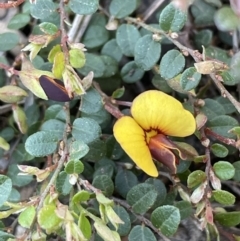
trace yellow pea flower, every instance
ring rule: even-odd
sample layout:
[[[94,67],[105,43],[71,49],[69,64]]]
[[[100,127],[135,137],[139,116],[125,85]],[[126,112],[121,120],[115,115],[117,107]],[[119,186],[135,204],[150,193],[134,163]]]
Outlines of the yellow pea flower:
[[[140,168],[146,173],[151,176],[156,177],[158,176],[158,171],[152,159],[154,159],[162,163],[168,167],[172,173],[176,173],[176,164],[179,162],[176,156],[170,149],[178,150],[181,157],[181,154],[176,145],[167,138],[167,136],[182,137],[188,136],[194,133],[196,128],[196,123],[194,117],[189,111],[185,110],[180,102],[174,98],[160,91],[155,90],[151,90],[144,92],[135,98],[132,104],[131,111],[132,117],[128,116],[124,116],[117,120],[113,128],[114,136],[124,150],[136,164]]]

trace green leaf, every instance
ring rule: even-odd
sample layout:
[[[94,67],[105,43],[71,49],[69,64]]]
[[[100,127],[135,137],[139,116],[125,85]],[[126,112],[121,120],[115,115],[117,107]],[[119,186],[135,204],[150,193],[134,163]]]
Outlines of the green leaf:
[[[93,180],[92,185],[97,188],[103,191],[106,196],[111,196],[113,193],[114,189],[114,185],[110,177],[106,175],[98,175],[100,176],[96,176]]]
[[[230,58],[228,53],[226,49],[225,51],[224,49],[212,46],[208,46],[210,47],[205,48],[205,52],[206,56],[204,57],[210,57],[208,58],[212,59],[214,58],[227,64],[230,64],[231,58]]]
[[[185,91],[189,91],[197,87],[201,79],[201,74],[197,72],[195,67],[191,67],[189,68],[188,68],[182,73],[180,81],[181,85],[181,86]]]
[[[205,104],[204,105],[201,109],[202,112],[207,116],[208,120],[210,120],[217,116],[225,114],[225,111],[221,104],[220,104],[216,101],[212,99],[207,99],[209,98],[205,99],[204,100]]]
[[[160,26],[164,31],[178,32],[182,29],[186,22],[187,18],[187,13],[182,11],[180,8],[176,8],[173,3],[169,4],[162,10],[159,20]]]
[[[72,129],[72,133],[73,137],[77,140],[83,141],[86,144],[90,143],[99,138],[101,133],[101,129],[97,122],[94,120],[88,118],[82,117],[84,118],[78,118],[74,120]]]
[[[124,94],[125,92],[125,87],[124,86],[121,88],[119,88],[112,93],[112,98],[115,99],[121,98]]]
[[[113,200],[110,199],[105,196],[104,195],[103,193],[99,192],[97,192],[96,195],[96,200],[97,200],[99,204],[103,204],[102,207],[107,205],[112,207],[114,203]],[[105,212],[105,210],[102,211]]]
[[[69,161],[68,161],[64,169],[64,171],[68,174],[75,174],[73,173],[79,174],[83,172],[84,168],[84,166],[82,162],[78,160],[71,160]]]
[[[31,4],[30,10],[33,17],[37,19],[41,19],[45,21],[46,22],[52,22],[57,23],[59,19],[59,15],[57,11],[57,5],[53,1],[49,0],[46,0],[42,1],[37,1],[33,4]]]
[[[15,149],[13,153],[12,158],[14,161],[14,163],[20,163],[24,161],[29,161],[35,158],[27,152],[26,151],[23,143],[22,143],[18,145]]]
[[[110,14],[116,18],[120,19],[126,17],[132,13],[132,12],[136,10],[137,6],[137,0],[112,0],[110,4],[109,9]]]
[[[58,136],[58,138],[60,141],[63,137],[63,135],[65,127],[65,123],[62,122],[62,121],[55,119],[50,119],[43,123],[43,125],[41,127],[41,131],[49,132],[54,133],[54,136]]]
[[[169,50],[162,58],[160,64],[160,74],[163,78],[167,79],[171,79],[181,73],[185,65],[185,59],[183,55],[177,50]]]
[[[128,241],[157,241],[156,237],[155,237],[153,232],[147,227],[146,227],[143,225],[137,225],[133,227],[133,228],[129,234],[128,239]]]
[[[134,51],[136,43],[141,36],[138,30],[134,25],[126,24],[122,24],[117,30],[116,35],[116,39],[117,43],[121,50],[123,54],[130,57],[134,56]]]
[[[105,156],[106,152],[106,145],[104,141],[100,140],[96,139],[98,140],[96,140],[92,142],[88,145],[90,149],[88,153],[85,157],[85,158],[89,160],[93,160],[97,161],[101,159],[101,158]]]
[[[224,161],[220,161],[216,162],[213,166],[213,169],[218,178],[220,178],[222,180],[228,180],[234,177],[235,171],[234,167],[231,163]]]
[[[6,140],[7,141],[11,141],[14,137],[15,134],[13,128],[9,127],[7,127],[3,128],[0,132],[0,136]]]
[[[53,205],[47,205],[43,206],[39,211],[37,217],[38,221],[38,225],[39,224],[41,228],[46,229],[51,229],[56,230],[60,227],[62,220],[57,216],[56,211],[56,207]]]
[[[240,71],[239,67],[240,61],[240,52],[237,52],[231,59],[231,63],[230,68],[231,66],[230,73],[234,80],[232,84],[229,85],[235,85],[233,84],[239,83],[239,77]]]
[[[55,152],[57,148],[58,142],[58,136],[54,133],[52,132],[40,131],[28,137],[25,143],[25,148],[28,153],[32,155],[37,157],[46,156],[51,154]]]
[[[197,25],[203,26],[205,25],[209,25],[213,24],[213,18],[216,11],[216,10],[213,6],[209,4],[204,1],[200,0],[195,0],[191,6],[191,12],[194,18],[194,23]]]
[[[109,32],[105,27],[107,23],[107,19],[106,19],[105,15],[104,15],[100,13],[95,13],[92,18],[88,26],[88,27],[83,36],[82,43],[87,47],[85,48],[90,49],[95,48],[101,46],[108,41],[109,37]]]
[[[4,232],[0,230],[0,241],[8,241],[9,239],[13,239],[14,241],[15,237],[15,236],[12,235],[12,234]]]
[[[102,127],[100,128],[104,128],[109,125],[109,124],[111,120],[111,116],[109,112],[102,106],[102,108],[97,112],[89,114],[88,113],[82,112],[82,115],[80,116],[92,119],[96,121],[97,121],[97,123]]]
[[[152,80],[152,83],[155,87],[156,88],[159,90],[160,90],[166,93],[171,93],[172,89],[170,87],[167,83],[165,79],[160,76],[160,74],[155,74]]]
[[[238,17],[234,12],[230,6],[224,6],[218,10],[214,16],[214,21],[218,29],[222,31],[233,31],[237,29],[239,27],[240,21]]]
[[[116,140],[112,134],[111,137],[110,135],[106,141],[107,149],[107,151],[106,156],[111,159],[114,160],[119,160],[124,154],[124,152],[120,145]]]
[[[8,26],[9,29],[19,29],[25,26],[29,23],[30,23],[30,18],[29,14],[28,14],[20,13],[22,14],[17,14],[9,21]]]
[[[183,160],[181,160],[180,158],[179,163],[177,166],[177,173],[180,174],[185,173],[183,172],[187,171],[190,166],[192,162],[191,161]]]
[[[9,144],[5,139],[0,136],[0,148],[5,149],[3,150],[8,151],[10,149],[10,145]]]
[[[222,158],[226,157],[227,156],[229,152],[227,148],[223,145],[216,143],[215,143],[211,146],[211,150],[215,156]]]
[[[130,171],[124,169],[120,171],[119,171],[116,176],[115,179],[115,186],[116,190],[122,197],[126,198],[127,194],[131,188],[132,188],[138,184],[138,180],[135,174]]]
[[[92,230],[91,225],[88,219],[88,217],[87,219],[83,213],[82,211],[78,221],[78,225],[84,236],[88,241],[91,238],[92,234]]]
[[[10,50],[17,46],[17,45],[19,42],[19,36],[15,33],[8,32],[0,34],[0,51],[5,51]]]
[[[82,141],[75,141],[71,142],[69,150],[69,160],[78,160],[85,156],[88,152],[89,151],[89,147]]]
[[[21,172],[20,171],[17,166],[16,164],[11,164],[8,169],[8,170],[7,174],[10,179],[11,177],[12,183],[13,185],[17,187],[22,187],[28,185],[32,180],[33,182],[33,177],[30,175],[17,175]]]
[[[232,117],[225,115],[221,115],[211,119],[208,123],[208,127],[214,132],[225,137],[232,138],[234,138],[234,135],[230,133],[227,132],[234,127],[238,126],[238,122]]]
[[[101,55],[100,57],[101,57],[105,65],[105,70],[103,76],[105,78],[110,77],[114,75],[118,72],[118,62],[113,58],[109,56],[105,55]]]
[[[113,207],[114,210],[119,217],[124,223],[125,224],[119,224],[118,230],[117,230],[121,237],[122,236],[126,236],[129,232],[131,228],[131,223],[129,215],[125,208],[121,207],[123,206],[117,205]]]
[[[40,230],[36,230],[38,231],[33,231],[31,235],[32,241],[46,241],[47,239],[47,235],[42,231]]]
[[[56,44],[58,45],[53,46],[50,51],[48,55],[48,59],[50,63],[53,63],[56,55],[59,53],[63,52],[62,51],[60,44]]]
[[[71,66],[75,68],[79,68],[83,67],[86,61],[84,52],[82,50],[76,49],[71,49],[69,52],[69,58],[71,59],[69,59]]]
[[[187,201],[180,201],[176,203],[175,206],[179,209],[181,218],[181,220],[185,219],[189,217],[193,214],[193,209],[191,203],[190,203]]]
[[[89,1],[81,0],[72,0],[69,2],[69,6],[72,11],[77,14],[82,15],[88,15],[93,13],[97,11],[99,5],[99,1],[97,0],[87,0]]]
[[[194,40],[196,45],[198,49],[202,49],[202,46],[209,46],[211,43],[213,35],[213,32],[211,30],[207,29],[202,29],[204,30],[201,30],[195,34],[195,36]]]
[[[153,208],[156,208],[161,205],[164,201],[166,197],[167,193],[167,191],[165,185],[161,180],[152,178],[148,178],[145,182],[146,183],[154,185],[155,189],[157,192],[158,193],[157,198],[154,204]]]
[[[36,210],[34,206],[30,206],[28,207],[22,212],[20,214],[18,218],[18,221],[21,226],[25,228],[30,228],[31,225],[34,220],[36,212]]]
[[[101,109],[103,105],[102,100],[102,98],[97,90],[93,88],[90,88],[85,95],[83,95],[80,108],[80,111],[82,111],[88,114],[96,113],[97,112]]]
[[[97,176],[102,175],[106,175],[110,177],[111,179],[114,173],[114,169],[112,165],[107,164],[107,165],[97,168],[94,173],[93,177],[95,178]]]
[[[27,108],[25,112],[26,112],[26,116],[31,116],[31,118],[27,118],[27,123],[29,127],[30,127],[34,124],[38,122],[40,117],[40,109],[37,103],[36,103],[32,105]]]
[[[105,224],[99,221],[100,222],[96,222],[95,221],[94,226],[99,236],[105,241],[121,241],[119,234],[115,231],[111,231]]]
[[[158,193],[157,192],[155,189],[154,185],[145,183],[142,183],[135,186],[128,192],[126,200],[132,207],[133,211],[139,214],[143,214],[147,212],[153,205],[155,202],[157,198]]]
[[[135,46],[134,55],[134,59],[136,64],[141,68],[146,71],[151,69],[156,64],[159,59],[161,52],[161,45],[153,39],[152,35],[146,35],[140,38],[139,38]]]
[[[234,85],[235,83],[234,77],[232,76],[231,71],[233,70],[227,70],[225,71],[221,71],[219,75],[221,76],[224,83],[224,84],[229,85]]]
[[[63,106],[62,106],[58,104],[54,104],[56,105],[52,105],[46,110],[45,115],[45,120],[54,119],[63,120],[61,121],[66,121],[66,113],[63,109]]]
[[[125,64],[121,70],[121,76],[124,82],[130,84],[130,83],[134,83],[141,79],[143,76],[145,72],[140,68],[136,65],[135,61],[129,61],[129,62]]]
[[[106,43],[105,44],[101,50],[101,54],[103,55],[107,55],[113,58],[119,63],[122,58],[122,52],[120,48],[117,43],[116,39],[112,39]]]
[[[7,201],[11,193],[12,189],[12,183],[11,179],[6,176],[0,174],[0,207]]]
[[[169,236],[173,235],[177,230],[180,223],[181,218],[180,214],[179,209],[173,206],[168,205],[164,205],[164,206],[159,207],[152,212],[151,219],[152,224],[161,231],[164,235]]]
[[[57,191],[63,195],[68,195],[70,192],[72,188],[72,186],[69,181],[69,176],[65,171],[61,171],[57,178],[56,185],[56,187]]]
[[[91,71],[95,72],[94,73],[94,77],[97,78],[102,77],[104,73],[105,69],[105,65],[101,57],[95,54],[89,53],[85,53],[86,62],[84,66],[78,70],[79,73],[85,76]]]
[[[219,203],[225,205],[233,205],[235,203],[235,199],[236,199],[234,195],[229,192],[222,190],[213,190],[212,193],[212,197]]]
[[[16,202],[14,203],[19,202],[20,202],[21,198],[21,193],[20,195],[19,191],[14,188],[12,188],[10,195],[8,199],[9,202]]]
[[[53,75],[54,73],[55,78],[60,79],[62,78],[63,73],[65,69],[65,57],[63,52],[59,52],[55,54],[54,61],[52,69]]]
[[[71,200],[73,203],[78,203],[88,201],[90,199],[90,195],[91,195],[88,191],[82,190],[80,191],[73,196]]]
[[[235,169],[235,173],[233,178],[234,180],[239,182],[240,180],[240,161],[236,161],[238,162],[234,162],[233,165]]]
[[[44,22],[40,24],[39,25],[39,26],[42,32],[43,32],[48,35],[55,35],[57,33],[58,29],[58,27],[54,24],[48,22]]]
[[[202,170],[198,170],[193,172],[188,176],[187,184],[188,188],[193,188],[198,186],[203,183],[206,179],[207,178],[205,172],[201,171]]]
[[[214,218],[217,221],[222,225],[227,227],[231,227],[236,226],[239,224],[240,224],[240,212],[238,211],[232,211],[234,212],[219,213],[215,213]]]

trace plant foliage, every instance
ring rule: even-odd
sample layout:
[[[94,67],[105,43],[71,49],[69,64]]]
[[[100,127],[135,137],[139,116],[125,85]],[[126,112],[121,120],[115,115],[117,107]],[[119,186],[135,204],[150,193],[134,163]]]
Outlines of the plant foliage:
[[[240,106],[238,89],[240,81],[239,31],[240,27],[240,3],[236,0],[175,0],[171,1],[125,0],[34,0],[0,2],[0,8],[10,14],[2,20],[4,27],[0,31],[0,114],[1,121],[0,140],[0,240],[50,240],[55,236],[58,240],[101,241],[119,241],[125,238],[130,241],[153,241],[160,240],[169,241],[173,235],[181,240],[188,240],[191,227],[206,240],[240,240],[240,212],[237,204],[240,200],[240,164],[239,157],[240,129],[239,124]],[[159,90],[172,96],[181,102],[189,115],[194,116],[196,131],[189,137],[166,137],[173,146],[171,150],[173,161],[161,151],[164,160],[155,163],[159,176],[151,178],[138,167],[123,149],[125,140],[118,144],[113,132],[115,121],[123,116],[131,116],[131,102],[140,94],[150,89]],[[147,129],[137,124],[137,128],[144,128],[146,146],[148,133],[156,131],[158,127]],[[144,107],[140,105],[138,115],[143,116],[142,124],[147,119]],[[169,119],[171,129],[177,128],[178,119]],[[153,124],[159,113],[152,113],[150,119]],[[134,131],[126,134],[128,140],[133,140]],[[153,100],[150,105],[162,106]],[[139,149],[129,153],[144,153]],[[22,234],[17,232],[19,226],[23,228]],[[174,174],[170,169],[171,164],[175,168]]]

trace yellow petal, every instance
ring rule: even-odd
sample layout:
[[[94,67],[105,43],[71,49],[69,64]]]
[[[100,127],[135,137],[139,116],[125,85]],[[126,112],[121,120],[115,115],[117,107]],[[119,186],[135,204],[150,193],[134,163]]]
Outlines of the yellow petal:
[[[193,134],[196,128],[196,124],[195,120],[193,116],[189,111],[185,110],[180,102],[174,98],[160,91],[155,90],[151,90],[142,93],[134,99],[131,109],[132,116],[141,127],[145,130],[149,130],[154,129],[166,135],[172,136],[183,137]]]
[[[134,119],[128,116],[124,116],[119,119],[115,124],[113,129],[114,135],[116,139],[120,144],[123,149],[136,164],[136,165],[149,175],[154,177],[158,177],[158,172],[156,167],[152,159],[151,154],[147,145],[145,138],[145,134],[142,128],[138,125]]]

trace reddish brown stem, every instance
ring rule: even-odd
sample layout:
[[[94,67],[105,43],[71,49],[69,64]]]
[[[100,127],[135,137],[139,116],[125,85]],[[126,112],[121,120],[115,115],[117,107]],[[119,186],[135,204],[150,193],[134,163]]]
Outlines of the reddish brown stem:
[[[130,107],[132,106],[132,102],[125,101],[121,101],[113,99],[111,101],[113,104],[125,106]]]
[[[0,63],[0,69],[3,69],[7,71],[12,74],[18,75],[19,71],[18,71],[14,69],[13,68],[13,67],[8,66],[2,63]]]
[[[7,9],[11,8],[16,7],[23,3],[25,0],[19,0],[15,1],[9,1],[6,3],[0,3],[0,8]]]
[[[209,128],[205,128],[205,130],[204,130],[206,135],[213,137],[223,143],[229,145],[236,147],[236,141],[234,139],[226,138],[214,132]]]

